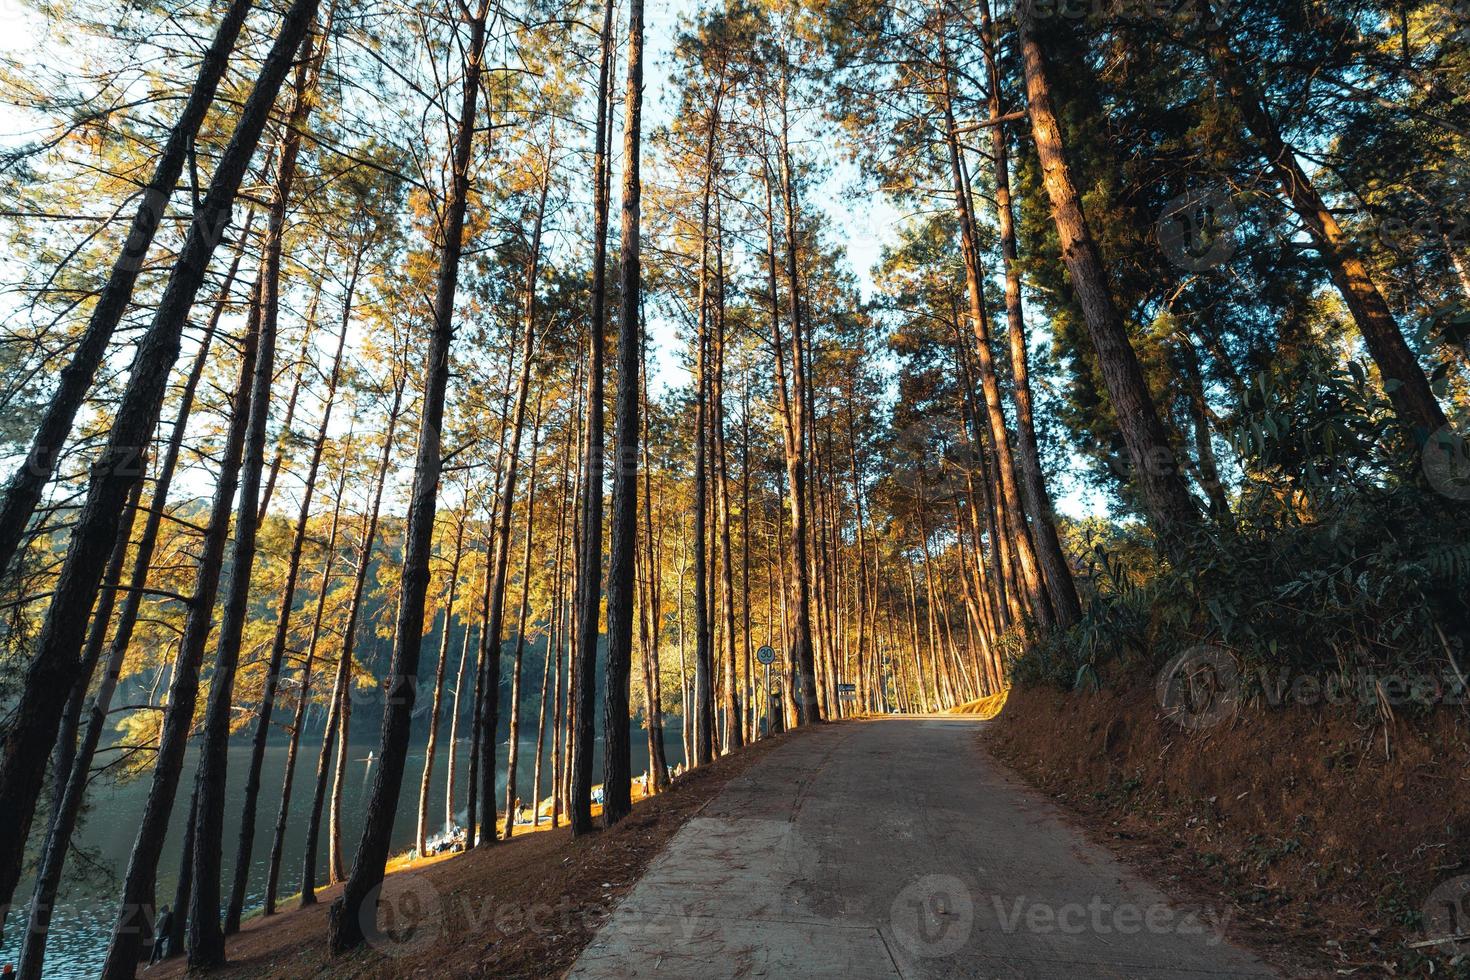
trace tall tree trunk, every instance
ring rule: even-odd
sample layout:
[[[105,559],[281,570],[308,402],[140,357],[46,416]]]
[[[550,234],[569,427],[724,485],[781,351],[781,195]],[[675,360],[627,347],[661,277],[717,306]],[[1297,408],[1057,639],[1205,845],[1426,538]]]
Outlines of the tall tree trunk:
[[[100,743],[142,603],[155,548],[197,390],[247,242],[254,214],[248,217],[230,269],[222,283],[180,397],[180,403],[157,476],[130,572],[130,580],[108,650],[102,680],[85,712],[86,724],[80,744],[75,747],[65,771],[58,767],[53,778],[65,785],[54,808],[34,887],[29,921],[18,975],[39,980],[44,962],[45,944],[64,867],[89,780],[92,760]],[[80,711],[71,728],[74,733],[81,722]],[[175,918],[182,926],[182,914]]]
[[[554,674],[551,693],[551,822],[553,829],[559,825],[565,784],[565,756],[563,750],[564,651],[569,641],[572,623],[570,566],[575,560],[575,545],[568,540],[568,528],[575,530],[576,498],[576,478],[573,474],[574,461],[580,474],[580,454],[574,452],[575,445],[574,432],[578,415],[580,363],[573,361],[571,380],[571,407],[564,432],[561,486],[572,492],[563,494],[558,506],[557,549],[555,568],[554,613],[557,628],[549,641],[550,664]]]
[[[249,315],[242,347],[241,364],[207,530],[202,545],[182,639],[177,653],[147,800],[124,880],[119,911],[101,974],[107,980],[133,980],[144,936],[152,920],[157,868],[181,772],[185,748],[195,714],[200,666],[212,626],[214,608],[249,419],[259,328],[258,302]]]
[[[1036,31],[1034,0],[1019,0],[1016,11],[1032,131],[1065,262],[1088,327],[1108,394],[1130,455],[1134,481],[1145,501],[1152,528],[1166,551],[1178,557],[1184,550],[1189,533],[1199,525],[1200,514],[1187,489],[1112,293],[1097,245],[1090,232],[1067,157],[1064,141],[1052,104],[1050,79]]]
[[[54,898],[60,883],[60,872],[75,823],[75,812],[70,819],[64,816],[67,792],[79,758],[76,737],[83,699],[104,645],[130,544],[143,484],[141,480],[134,484],[127,503],[128,513],[123,522],[105,573],[83,655],[83,671],[67,709],[53,754],[53,776],[52,813],[43,854],[43,864],[36,880],[20,966],[20,974],[39,979]],[[87,747],[76,774],[82,776],[82,791],[95,747]],[[64,830],[66,837],[57,836],[58,829]]]
[[[24,846],[65,701],[76,682],[87,619],[75,610],[90,609],[116,536],[133,482],[143,477],[138,465],[158,417],[170,372],[179,354],[182,331],[215,249],[229,221],[236,194],[287,71],[315,13],[318,0],[293,0],[212,178],[147,331],[140,340],[131,375],[114,416],[105,448],[89,471],[89,484],[20,695],[4,732],[0,756],[0,839],[0,908],[8,908],[19,876]],[[136,951],[136,939],[125,944],[128,952]]]
[[[333,511],[307,651],[302,668],[299,690],[287,748],[280,802],[270,850],[264,904],[264,915],[274,914],[284,843],[293,791],[296,761],[310,703],[312,674],[325,615],[325,609],[337,556],[337,548],[345,486],[349,467],[344,460],[335,490]]]
[[[484,546],[485,572],[480,604],[481,631],[476,660],[476,680],[474,690],[467,789],[465,850],[476,846],[480,792],[479,784],[482,748],[482,734],[485,730],[486,712],[490,710],[490,735],[484,741],[489,766],[493,767],[495,746],[494,730],[498,715],[500,667],[498,648],[491,668],[488,629],[494,580],[492,570],[495,566],[501,500],[501,472],[504,465],[508,439],[512,386],[508,384],[504,389],[500,413],[501,421],[493,470],[494,494],[488,516]],[[515,352],[513,348],[507,363],[507,374],[514,366]],[[493,810],[493,794],[484,801]],[[487,695],[486,686],[494,689]],[[515,336],[513,326],[512,345]]]
[[[1251,84],[1239,66],[1223,31],[1216,27],[1205,28],[1205,47],[1220,79],[1277,178],[1285,198],[1303,222],[1357,326],[1383,379],[1384,387],[1404,428],[1418,441],[1446,425],[1446,417],[1413,350],[1407,344],[1381,291],[1309,176],[1298,162],[1295,148],[1287,142],[1261,93]],[[1210,24],[1215,16],[1207,1],[1199,8],[1203,23]]]
[[[1008,157],[1009,140],[1002,119],[1004,114],[1000,95],[1001,77],[994,51],[994,34],[988,2],[981,4],[981,36],[988,77],[988,104],[994,186],[994,198],[1004,275],[1004,288],[1012,384],[1011,391],[1016,417],[1016,442],[1019,455],[1020,484],[1025,496],[1037,552],[1058,627],[1068,629],[1080,619],[1081,609],[1072,571],[1061,546],[1050,495],[1040,461],[1039,443],[1035,431],[1032,394],[1029,379],[1029,354],[1021,294],[1017,241],[1010,187]]]
[[[115,331],[130,302],[137,278],[192,149],[198,130],[212,104],[239,33],[252,5],[251,0],[233,0],[220,18],[213,41],[203,55],[195,81],[179,117],[170,132],[106,282],[69,363],[59,372],[59,384],[42,416],[24,464],[16,469],[0,503],[0,575],[9,568],[45,487],[55,471],[61,451]],[[0,888],[0,909],[8,904],[14,884]]]
[[[822,721],[817,699],[811,620],[811,594],[808,550],[807,427],[804,420],[806,383],[804,327],[798,266],[798,235],[796,191],[790,153],[786,82],[784,74],[781,83],[778,152],[786,242],[785,261],[791,334],[793,394],[797,405],[783,408],[790,428],[786,448],[786,464],[792,513],[791,518],[793,597],[791,674],[798,687],[789,690],[795,706],[798,725]],[[786,399],[778,372],[783,404]],[[779,360],[779,331],[776,340]]]
[[[741,474],[742,496],[741,514],[742,568],[742,605],[745,681],[747,725],[746,736],[751,743],[758,738],[757,715],[754,693],[754,681],[753,630],[751,616],[751,597],[750,586],[751,552],[750,512],[751,504],[750,453],[750,386],[748,369],[742,369],[742,402],[741,427],[742,434],[741,453]]]
[[[417,856],[425,857],[428,832],[429,797],[436,755],[445,676],[454,619],[454,605],[457,593],[459,569],[463,553],[463,542],[466,519],[463,513],[456,522],[456,534],[453,556],[451,560],[444,604],[444,617],[435,671],[434,692],[430,715],[428,735],[419,789],[415,843]]]
[[[487,650],[486,669],[487,684],[483,692],[481,743],[480,798],[485,810],[482,822],[487,829],[479,835],[478,846],[487,847],[496,841],[495,750],[498,724],[500,660],[511,531],[521,444],[529,396],[537,333],[537,287],[541,251],[543,222],[551,174],[555,136],[554,127],[549,136],[526,274],[521,362],[504,463],[504,472],[498,494],[498,524],[495,531],[493,581],[483,640]]]
[[[694,459],[693,496],[694,621],[695,639],[693,693],[692,766],[703,765],[713,759],[713,681],[711,604],[708,548],[709,478],[709,355],[707,279],[708,203],[709,193],[707,176],[704,209],[701,222],[701,258],[699,275],[695,365]]]
[[[525,536],[521,574],[521,591],[517,622],[517,637],[512,662],[511,709],[507,763],[506,812],[505,839],[511,839],[517,814],[518,791],[519,749],[521,726],[523,664],[525,648],[525,634],[529,617],[538,463],[543,385],[539,390],[533,425],[533,438],[531,452],[531,465],[528,482]],[[536,804],[533,796],[533,812]]]
[[[238,913],[232,897],[223,931],[220,922],[221,869],[229,739],[234,690],[249,599],[259,521],[259,499],[275,369],[285,225],[304,125],[312,104],[311,93],[315,35],[310,28],[301,44],[292,106],[282,131],[276,179],[263,245],[264,265],[260,286],[261,328],[244,462],[242,467],[229,588],[224,600],[216,658],[203,728],[197,774],[198,806],[188,944],[189,965],[197,970],[222,965],[225,957],[224,935],[238,928]],[[251,791],[258,793],[258,767],[252,766],[253,783],[247,786],[247,803],[252,804],[244,817],[253,845],[254,817]],[[263,755],[265,733],[259,734],[260,751]],[[262,713],[268,723],[269,708],[263,702]],[[245,881],[238,881],[241,905]],[[248,876],[248,866],[239,872]]]
[[[192,791],[187,815],[173,905],[174,914],[167,937],[155,934],[154,943],[167,939],[168,956],[177,957],[184,949],[187,925],[186,911],[190,903],[193,885],[193,855],[195,839],[195,827],[197,812],[197,795]]]
[[[740,708],[734,605],[734,555],[732,546],[729,489],[728,458],[725,435],[724,376],[725,342],[725,276],[723,254],[723,226],[717,210],[716,241],[717,267],[717,303],[713,351],[714,367],[711,379],[711,469],[715,488],[714,503],[718,516],[721,562],[721,610],[724,628],[721,640],[723,677],[720,705],[723,722],[722,752],[728,753],[744,744]]]
[[[577,593],[576,653],[574,659],[572,685],[574,723],[571,727],[569,815],[574,836],[593,831],[591,803],[597,646],[601,605],[604,460],[604,362],[606,319],[606,262],[609,185],[609,153],[611,105],[610,83],[613,55],[612,0],[604,3],[594,156],[594,245],[591,320],[588,331],[589,355],[580,562]]]
[[[337,661],[330,710],[318,762],[311,809],[308,819],[303,854],[300,905],[315,904],[316,867],[322,811],[325,805],[329,773],[333,776],[331,790],[328,863],[330,881],[341,880],[339,820],[347,746],[349,741],[352,699],[352,659],[367,577],[371,566],[373,542],[376,538],[381,505],[407,378],[406,369],[394,379],[394,390],[383,447],[374,480],[373,500],[365,519],[341,649]]]
[[[629,0],[628,62],[624,109],[624,163],[621,218],[620,303],[618,346],[618,386],[615,398],[615,458],[608,582],[608,654],[604,707],[604,825],[610,827],[631,811],[631,755],[629,717],[637,528],[641,319],[640,205],[641,103],[643,79],[643,0]]]
[[[455,825],[455,807],[457,780],[457,748],[459,740],[459,724],[461,716],[461,693],[466,685],[475,623],[467,617],[464,630],[460,663],[457,673],[451,711],[450,730],[446,758],[444,828],[445,835],[451,833]]]
[[[650,415],[648,403],[646,358],[647,342],[646,330],[640,329],[640,353],[644,471],[643,475],[647,610],[648,618],[643,627],[647,649],[645,660],[645,702],[647,710],[647,733],[649,749],[649,792],[661,793],[669,787],[669,772],[664,743],[664,728],[661,669],[659,649],[663,626],[659,556],[661,552],[662,530],[656,532],[652,496],[653,469],[650,456]]]
[[[959,220],[961,241],[979,377],[991,442],[995,452],[1000,479],[999,490],[1006,529],[1021,572],[1021,584],[1025,588],[1032,614],[1044,628],[1054,620],[1027,522],[1010,443],[991,346],[990,323],[983,292],[983,278],[971,207],[970,190],[960,151],[951,93],[952,80],[945,40],[941,37],[941,100],[956,212]]]
[[[548,611],[548,618],[552,621],[545,636],[546,644],[542,668],[542,680],[537,717],[536,749],[533,766],[533,786],[531,798],[533,827],[539,827],[541,822],[541,794],[544,757],[546,745],[546,729],[548,700],[552,691],[552,651],[557,642],[555,624],[555,588],[553,584],[553,594],[551,607]]]
[[[363,943],[364,906],[372,901],[365,913],[374,916],[377,893],[384,876],[410,734],[437,497],[441,466],[441,439],[464,224],[470,182],[469,167],[475,129],[477,97],[482,74],[488,0],[484,0],[470,17],[461,106],[454,140],[450,197],[445,206],[434,305],[434,326],[426,356],[423,401],[405,537],[401,596],[395,625],[394,654],[387,679],[379,767],[367,805],[362,834],[351,874],[341,897],[332,906],[329,918],[329,941],[333,953],[342,953]]]
[[[252,857],[261,774],[279,680],[285,658],[292,611],[315,490],[336,397],[357,275],[356,267],[348,284],[337,348],[324,395],[323,413],[313,445],[278,609],[276,627],[270,652],[244,788],[239,835],[231,889],[224,924],[225,935],[239,931]]]

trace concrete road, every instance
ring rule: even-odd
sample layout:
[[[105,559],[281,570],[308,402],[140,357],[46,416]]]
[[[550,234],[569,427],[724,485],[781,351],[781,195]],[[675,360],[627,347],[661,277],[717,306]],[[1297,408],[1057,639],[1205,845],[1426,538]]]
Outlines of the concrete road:
[[[842,723],[795,738],[734,781],[675,836],[617,908],[568,974],[575,978],[844,978],[1181,978],[1274,976],[1259,960],[1230,944],[1229,910],[1176,904],[1064,824],[1047,801],[1001,774],[975,745],[978,721],[932,717]]]

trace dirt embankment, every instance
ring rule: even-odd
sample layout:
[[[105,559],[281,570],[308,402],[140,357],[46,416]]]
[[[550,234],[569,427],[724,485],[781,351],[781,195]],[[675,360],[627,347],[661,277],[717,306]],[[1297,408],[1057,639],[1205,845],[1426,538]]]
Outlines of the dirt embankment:
[[[987,749],[1066,807],[1093,833],[1154,877],[1184,890],[1224,897],[1233,902],[1251,940],[1291,974],[1470,976],[1470,944],[1425,944],[1426,938],[1470,932],[1470,721],[1462,709],[1446,709],[1431,718],[1359,721],[1342,708],[1259,709],[1247,706],[1208,731],[1185,731],[1162,714],[1150,691],[1067,694],[1053,690],[1013,691],[1003,713],[982,735]]]
[[[777,745],[800,734],[770,737],[682,776],[669,791],[636,803],[632,814],[611,829],[574,839],[566,827],[525,834],[464,855],[444,855],[397,867],[384,881],[377,919],[366,946],[348,955],[332,958],[326,946],[328,907],[341,891],[341,885],[321,890],[318,905],[249,921],[228,943],[229,966],[209,975],[220,978],[372,978],[447,977],[548,978],[565,973],[622,896],[672,835],[730,780]],[[182,956],[138,974],[148,980],[185,976]]]

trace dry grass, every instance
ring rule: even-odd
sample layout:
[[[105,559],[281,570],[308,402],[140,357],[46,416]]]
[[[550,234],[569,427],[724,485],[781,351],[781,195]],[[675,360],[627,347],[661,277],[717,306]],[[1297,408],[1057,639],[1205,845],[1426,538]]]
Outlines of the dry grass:
[[[1437,881],[1470,871],[1470,733],[1463,713],[1446,710],[1427,720],[1398,719],[1391,729],[1357,719],[1342,709],[1242,709],[1232,720],[1204,732],[1186,732],[1161,715],[1150,691],[1073,694],[1038,689],[1013,692],[1005,711],[982,737],[988,749],[1067,807],[1088,829],[1153,876],[1232,901],[1250,939],[1291,973],[1331,972],[1445,975],[1408,943],[1422,939],[1419,915]]]

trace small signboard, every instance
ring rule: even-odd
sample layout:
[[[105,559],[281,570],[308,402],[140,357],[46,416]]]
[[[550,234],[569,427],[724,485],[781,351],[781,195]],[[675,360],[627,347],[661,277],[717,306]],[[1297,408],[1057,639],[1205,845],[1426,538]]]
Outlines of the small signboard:
[[[839,693],[844,694],[851,694],[856,692],[856,685],[852,683],[841,683],[837,685]]]
[[[775,650],[770,645],[762,645],[756,653],[756,658],[762,665],[769,665],[775,662],[776,656]]]

